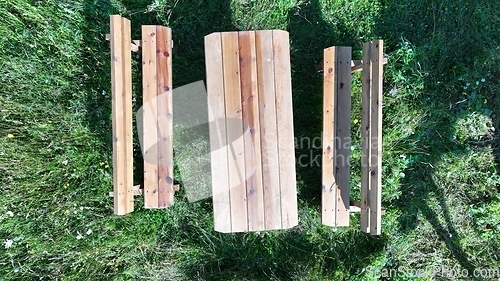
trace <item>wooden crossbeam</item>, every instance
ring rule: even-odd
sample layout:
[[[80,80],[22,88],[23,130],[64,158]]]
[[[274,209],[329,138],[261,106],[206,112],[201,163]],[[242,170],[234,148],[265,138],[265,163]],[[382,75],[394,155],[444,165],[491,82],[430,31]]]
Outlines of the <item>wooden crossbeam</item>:
[[[141,40],[131,40],[131,51],[134,52],[138,52],[142,51],[142,44]],[[105,37],[106,40],[110,40],[110,34],[106,34]],[[172,39],[170,43],[172,48],[174,43]]]
[[[111,73],[112,95],[112,115],[113,137],[113,188],[114,192],[117,196],[114,197],[114,213],[118,215],[123,215],[132,212],[134,207],[133,195],[132,130],[132,79],[131,75],[130,26],[130,21],[117,15],[110,16],[110,23],[111,33],[110,37],[111,53]]]
[[[135,185],[133,188],[133,195],[136,196],[142,196],[144,193],[143,185]],[[173,188],[174,191],[178,191],[180,190],[180,186],[178,185],[174,185]],[[112,197],[114,197],[114,192],[109,192],[109,196]]]
[[[352,60],[351,63],[351,71],[352,73],[362,71],[363,61],[361,60]],[[318,72],[323,72],[324,61],[322,60],[321,62],[315,65],[315,70]],[[389,59],[385,58],[383,60],[383,64],[387,64],[388,60]]]

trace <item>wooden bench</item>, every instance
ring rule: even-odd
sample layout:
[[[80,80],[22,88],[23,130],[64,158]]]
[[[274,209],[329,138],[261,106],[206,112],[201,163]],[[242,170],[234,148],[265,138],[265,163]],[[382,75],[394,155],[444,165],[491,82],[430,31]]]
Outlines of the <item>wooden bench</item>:
[[[381,216],[383,212],[381,207],[382,127],[382,97],[383,65],[387,62],[383,57],[383,40],[377,40],[363,45],[363,61],[352,61],[351,56],[351,47],[331,47],[324,50],[324,60],[323,133],[322,178],[322,223],[331,226],[348,226],[350,213],[354,211],[361,212],[361,230],[376,235],[381,235]],[[361,202],[351,202],[349,189],[350,179],[350,160],[351,138],[350,132],[351,112],[351,72],[362,71],[362,160],[361,183]]]
[[[213,33],[205,37],[205,47],[210,130],[212,183],[214,218],[214,229],[220,232],[240,232],[290,228],[298,224],[295,163],[290,63],[289,37],[287,32],[278,30],[250,31]]]
[[[114,197],[114,214],[122,215],[132,212],[134,208],[134,195],[144,195],[144,203],[146,208],[165,208],[172,205],[175,188],[173,184],[173,156],[172,137],[173,123],[172,100],[172,44],[170,28],[162,26],[142,26],[142,40],[131,40],[130,21],[118,15],[110,15],[110,34],[106,38],[110,40],[111,50],[112,115],[113,125],[113,192],[109,194]],[[141,135],[144,159],[144,184],[133,186],[132,109],[132,84],[131,51],[142,51],[143,110],[138,113],[142,115],[143,129]]]

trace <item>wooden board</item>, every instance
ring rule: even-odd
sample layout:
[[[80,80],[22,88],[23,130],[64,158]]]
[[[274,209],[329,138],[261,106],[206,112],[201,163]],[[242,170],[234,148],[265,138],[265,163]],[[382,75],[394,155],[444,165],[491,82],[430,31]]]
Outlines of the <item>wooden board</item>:
[[[323,95],[323,111],[322,160],[322,224],[330,226],[335,226],[336,216],[335,205],[336,207],[336,186],[334,174],[336,162],[335,160],[336,156],[335,131],[334,117],[336,113],[336,102],[335,98],[336,84],[336,47],[331,47],[324,50]]]
[[[257,80],[257,72],[255,38],[255,31],[241,32],[239,36],[240,68],[242,109],[243,119],[245,123],[244,138],[245,164],[248,222],[248,231],[264,229],[264,212],[263,189],[260,137],[259,106],[259,100]]]
[[[157,79],[156,74],[157,68],[156,45],[156,26],[142,26],[142,46],[143,50],[142,55],[143,104],[143,123],[144,161],[144,204],[145,208],[158,208],[158,166],[157,164],[158,150],[157,142],[158,138],[157,113],[158,111],[156,98],[157,94]]]
[[[122,18],[123,46],[123,61],[124,85],[124,118],[125,140],[125,169],[127,197],[127,212],[131,212],[134,210],[133,173],[133,146],[132,113],[132,80],[131,57],[131,24],[129,20],[125,18]]]
[[[210,130],[214,211],[214,222],[215,230],[225,232],[255,231],[293,227],[298,223],[295,175],[295,160],[293,140],[293,124],[289,46],[287,31],[247,31],[215,33],[205,37],[205,43],[207,74],[207,87],[209,106]],[[227,152],[214,152],[215,142],[225,135]],[[220,118],[225,118],[225,128],[215,121]]]
[[[296,182],[295,155],[293,139],[294,138],[293,123],[291,77],[289,36],[287,32],[279,30],[273,30],[273,44],[275,79],[276,103],[276,110],[278,134],[278,143],[280,175],[281,206],[282,220],[282,228],[290,228],[298,224]]]
[[[335,117],[336,130],[335,134],[336,138],[337,151],[336,155],[335,176],[337,184],[336,213],[336,226],[349,226],[349,209],[350,159],[351,137],[350,131],[351,113],[351,47],[337,47],[336,57],[337,77],[336,81],[337,95],[337,113]]]
[[[370,211],[369,207],[370,181],[371,138],[371,117],[372,112],[371,108],[372,86],[372,77],[371,48],[371,42],[363,44],[362,90],[362,122],[361,126],[362,142],[361,174],[361,201],[360,226],[362,231],[369,233],[370,231]]]
[[[173,128],[172,88],[171,50],[170,42],[171,42],[171,29],[163,26],[156,26],[156,52],[157,100],[157,108],[158,156],[158,208],[165,208],[171,206],[174,198],[173,183],[173,146],[172,142]]]
[[[205,37],[205,50],[211,50],[205,52],[205,57],[206,71],[211,74],[207,76],[206,84],[208,96],[209,131],[210,137],[211,161],[212,191],[214,218],[214,230],[226,233],[231,232],[232,228],[231,229],[230,194],[228,168],[228,155],[226,145],[227,136],[225,122],[225,110],[224,87],[222,56],[221,33],[214,33]]]
[[[145,208],[166,208],[172,205],[174,200],[173,179],[173,145],[172,141],[173,129],[172,72],[172,64],[171,29],[163,26],[142,26],[142,43],[143,107],[143,122],[144,164],[144,196]]]
[[[350,164],[349,165],[351,141],[350,130],[351,95],[351,47],[331,47],[324,50],[324,85],[323,108],[323,138],[322,175],[323,179],[322,188],[322,223],[331,226],[349,226],[349,198]]]
[[[257,72],[259,103],[259,115],[261,139],[262,171],[262,177],[264,197],[264,206],[265,228],[266,230],[282,228],[281,221],[281,198],[280,183],[278,159],[278,154],[276,114],[276,106],[274,67],[273,42],[273,30],[263,30],[261,31],[256,31],[256,47],[257,63]]]
[[[377,40],[372,42],[371,50],[372,70],[372,91],[371,108],[372,112],[371,133],[371,151],[370,184],[371,189],[369,202],[370,206],[370,233],[373,235],[381,235],[381,195],[382,151],[382,115],[383,71],[383,40]]]
[[[245,156],[243,136],[243,127],[239,61],[240,63],[238,32],[227,32],[221,34],[222,38],[223,61],[225,110],[226,114],[227,141],[229,172],[231,223],[233,232],[240,232],[248,230],[247,201],[245,179]],[[242,120],[241,122],[235,122],[232,120]]]
[[[363,47],[363,69],[362,84],[363,88],[362,105],[362,162],[361,185],[361,230],[374,235],[381,235],[381,217],[383,213],[381,206],[381,184],[382,150],[382,108],[383,64],[387,63],[383,56],[383,40],[377,40],[371,42],[365,43]]]
[[[133,211],[132,152],[132,122],[131,91],[132,87],[131,82],[130,38],[130,22],[126,19],[121,18],[119,15],[111,15],[110,20],[111,37],[110,35],[111,54],[112,105],[113,147],[113,169],[114,197],[114,213],[118,215],[123,215]]]

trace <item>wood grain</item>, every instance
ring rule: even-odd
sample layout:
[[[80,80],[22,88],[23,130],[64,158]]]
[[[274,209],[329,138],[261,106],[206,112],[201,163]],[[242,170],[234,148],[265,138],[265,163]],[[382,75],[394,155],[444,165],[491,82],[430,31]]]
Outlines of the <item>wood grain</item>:
[[[265,229],[281,229],[281,200],[279,170],[278,145],[277,141],[276,104],[274,76],[273,37],[273,33],[270,29],[269,30],[256,31],[256,45],[258,86],[259,100],[259,117],[260,121],[262,168],[262,175],[264,198],[264,207]]]
[[[372,92],[371,107],[372,111],[371,134],[371,160],[370,183],[371,187],[370,200],[370,233],[373,235],[381,235],[381,198],[382,184],[381,176],[382,170],[382,118],[383,68],[383,40],[377,40],[372,42],[371,51],[372,67]]]
[[[158,208],[158,167],[157,162],[158,152],[158,148],[157,144],[158,140],[157,107],[157,85],[156,70],[157,66],[156,47],[156,26],[142,25],[142,63],[143,97],[143,125],[144,159],[144,204],[145,208]]]
[[[282,218],[282,228],[290,228],[298,224],[296,181],[294,139],[293,121],[292,98],[291,77],[289,37],[288,32],[279,30],[273,30],[273,46],[276,106],[276,110],[278,134],[279,167],[280,171],[281,208]]]
[[[371,150],[371,120],[372,112],[371,108],[372,88],[372,74],[371,51],[371,42],[367,42],[363,46],[362,87],[362,118],[361,131],[362,137],[361,180],[361,201],[360,226],[362,231],[368,233],[370,232],[370,214],[369,197],[371,188],[370,187],[370,172]]]
[[[205,37],[205,61],[207,77],[207,86],[209,123],[211,159],[212,193],[214,216],[214,229],[217,231],[227,233],[232,231],[231,222],[230,188],[228,174],[228,155],[226,147],[226,141],[227,137],[225,121],[225,108],[223,70],[223,61],[222,54],[221,33],[213,33]]]
[[[246,31],[244,32],[239,32],[240,73],[242,104],[242,111],[244,124],[246,124],[244,134],[245,164],[248,217],[248,231],[256,231],[264,229],[264,210],[261,157],[259,111],[259,98],[257,78],[255,31]]]
[[[334,117],[336,113],[336,99],[335,101],[336,83],[335,81],[336,77],[336,47],[330,47],[324,50],[323,95],[323,118],[322,153],[322,224],[330,226],[335,226],[336,216],[336,186],[334,174],[336,164],[335,157],[336,150],[335,147],[335,129]]]
[[[338,78],[336,79],[337,95],[337,115],[335,119],[336,127],[336,136],[337,146],[335,174],[335,178],[337,183],[336,214],[336,226],[349,226],[349,212],[350,168],[350,159],[351,137],[350,131],[351,113],[351,47],[337,47],[337,57],[336,61]]]
[[[124,144],[125,161],[124,165],[126,197],[126,212],[128,213],[133,212],[134,208],[133,175],[133,141],[132,118],[132,78],[131,55],[131,32],[130,21],[125,18],[121,18],[122,22],[123,66],[123,89],[124,105],[123,115],[124,137]]]
[[[236,126],[233,120],[242,120],[242,109],[240,87],[239,61],[240,59],[238,41],[238,32],[225,32],[221,34],[222,38],[223,61],[225,109],[226,115],[227,142],[230,192],[231,218],[232,232],[240,232],[248,230],[247,201],[245,179],[245,159],[243,135],[243,121]]]
[[[171,41],[171,33],[169,28],[162,26],[156,26],[156,52],[157,100],[158,156],[158,208],[165,208],[171,206],[174,198],[173,183],[173,148],[172,144],[173,126],[172,89],[171,51],[170,43]]]
[[[124,75],[123,71],[124,63],[124,58],[122,26],[122,21],[120,16],[116,15],[111,15],[110,20],[111,38],[110,42],[111,46],[111,58],[112,102],[112,116],[113,138],[113,173],[114,195],[114,213],[118,215],[125,215],[128,211],[127,194],[126,157],[126,139],[124,121],[125,114],[124,109],[125,98],[124,93]]]

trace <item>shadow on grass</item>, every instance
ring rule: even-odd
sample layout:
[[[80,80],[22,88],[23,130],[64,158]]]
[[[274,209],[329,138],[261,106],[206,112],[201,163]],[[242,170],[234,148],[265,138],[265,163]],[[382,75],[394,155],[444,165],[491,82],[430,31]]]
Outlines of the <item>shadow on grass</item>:
[[[317,204],[321,204],[321,163],[322,147],[321,142],[314,142],[315,138],[321,139],[322,129],[323,95],[323,74],[318,68],[322,69],[323,55],[323,49],[332,46],[355,46],[355,40],[347,27],[341,24],[335,28],[325,21],[318,0],[303,2],[289,11],[288,16],[288,30],[290,38],[294,120],[294,133],[296,140],[297,177],[298,175],[300,198],[312,199]]]
[[[439,164],[445,154],[451,152],[457,155],[467,154],[468,144],[453,140],[455,122],[468,113],[459,101],[463,99],[463,83],[456,79],[463,76],[470,79],[470,71],[477,75],[486,75],[479,65],[491,59],[486,49],[492,48],[489,37],[494,35],[485,31],[489,19],[494,16],[494,12],[470,1],[437,1],[429,4],[422,1],[390,1],[381,13],[377,28],[377,33],[393,46],[402,39],[410,41],[419,55],[422,70],[429,74],[424,78],[424,89],[410,102],[421,112],[430,112],[417,127],[419,131],[403,142],[409,144],[417,142],[419,147],[406,147],[407,152],[416,156],[412,164],[404,172],[406,176],[400,187],[401,194],[400,199],[393,203],[402,213],[399,221],[402,231],[408,232],[417,228],[420,214],[431,225],[440,242],[445,245],[454,260],[471,274],[478,266],[471,260],[478,260],[469,255],[461,242],[463,238],[457,231],[457,227],[463,227],[455,222],[446,195],[449,191],[435,183],[435,166]],[[497,139],[496,154],[498,162],[498,116],[494,121]],[[437,203],[436,207],[430,205],[433,200]],[[439,245],[427,245],[431,247],[439,247]]]

